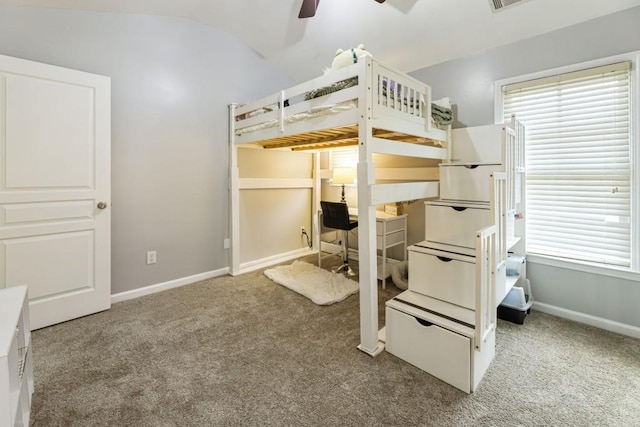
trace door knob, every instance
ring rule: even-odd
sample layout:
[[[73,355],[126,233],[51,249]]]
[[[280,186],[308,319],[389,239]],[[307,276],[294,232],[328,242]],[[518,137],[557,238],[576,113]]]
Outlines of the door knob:
[[[100,209],[105,209],[107,207],[107,203],[103,202],[99,202],[97,205],[97,208]]]

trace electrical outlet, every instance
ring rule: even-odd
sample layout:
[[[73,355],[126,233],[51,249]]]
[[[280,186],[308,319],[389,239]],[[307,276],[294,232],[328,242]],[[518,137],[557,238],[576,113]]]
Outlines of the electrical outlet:
[[[153,251],[148,251],[147,254],[147,265],[154,264],[157,262],[157,254],[155,250]]]
[[[304,226],[300,226],[300,234],[303,235],[306,233],[306,230]]]

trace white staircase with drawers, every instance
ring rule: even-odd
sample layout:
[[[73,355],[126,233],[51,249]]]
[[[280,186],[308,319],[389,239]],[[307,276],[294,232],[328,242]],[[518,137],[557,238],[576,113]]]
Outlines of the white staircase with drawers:
[[[524,205],[523,190],[524,131],[515,119],[511,125],[494,125],[453,130],[452,161],[440,165],[440,199],[425,203],[425,240],[409,247],[409,288],[386,303],[386,350],[469,394],[476,389],[495,354],[496,307],[516,281],[505,279],[507,251],[522,240],[515,237],[516,229],[523,235],[523,224],[515,225],[516,210],[521,214]]]

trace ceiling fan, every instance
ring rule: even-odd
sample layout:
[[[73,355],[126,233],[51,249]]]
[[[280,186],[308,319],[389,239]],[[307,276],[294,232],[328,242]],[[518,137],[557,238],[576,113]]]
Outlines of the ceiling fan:
[[[314,16],[318,7],[320,0],[303,0],[301,8],[299,13],[298,18],[308,18]],[[374,0],[379,3],[383,3],[387,0]]]

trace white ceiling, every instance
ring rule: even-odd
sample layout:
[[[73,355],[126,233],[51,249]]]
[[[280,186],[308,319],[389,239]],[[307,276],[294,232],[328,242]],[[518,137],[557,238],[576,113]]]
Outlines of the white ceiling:
[[[383,5],[371,0],[321,0],[316,17],[302,20],[297,18],[302,0],[0,0],[0,4],[184,17],[224,30],[234,35],[296,80],[301,81],[320,75],[323,69],[329,66],[337,48],[348,48],[362,43],[378,59],[405,72],[475,53],[491,48],[551,31],[636,6],[640,6],[640,0],[526,0],[493,13],[488,0],[388,0]]]

